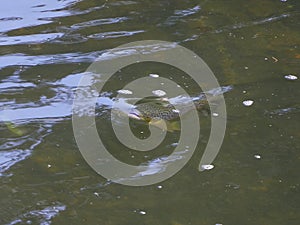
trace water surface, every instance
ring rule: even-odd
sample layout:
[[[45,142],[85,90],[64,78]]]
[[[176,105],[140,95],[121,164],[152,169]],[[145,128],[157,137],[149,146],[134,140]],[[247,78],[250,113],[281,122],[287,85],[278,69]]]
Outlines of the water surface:
[[[1,4],[0,15],[0,115],[0,179],[1,185],[0,224],[138,224],[203,225],[228,224],[297,225],[300,219],[299,176],[300,143],[299,118],[299,80],[288,80],[283,77],[290,74],[300,77],[300,4],[298,0],[209,1],[205,0],[171,1],[121,1],[117,0],[101,1],[86,0],[78,1],[27,1],[17,0]],[[232,85],[233,90],[225,94],[228,117],[227,129],[223,145],[212,170],[200,173],[197,168],[210,132],[210,122],[208,117],[201,114],[201,138],[196,152],[192,159],[178,174],[159,184],[143,187],[128,187],[112,183],[95,173],[84,160],[79,151],[74,138],[71,120],[71,110],[74,93],[79,80],[91,63],[107,50],[129,42],[154,39],[176,42],[198,54],[208,64],[222,86]],[[120,70],[107,85],[103,96],[113,96],[130,80],[154,73],[177,81],[193,95],[201,91],[194,82],[179,70],[156,63],[140,64]],[[171,153],[178,134],[169,134],[165,143],[158,151],[143,155],[128,151],[120,151],[120,146],[114,142],[112,130],[107,126],[108,118],[99,112],[98,129],[106,139],[116,157],[136,163],[153,159]],[[246,100],[254,100],[253,106],[247,107],[242,103]]]

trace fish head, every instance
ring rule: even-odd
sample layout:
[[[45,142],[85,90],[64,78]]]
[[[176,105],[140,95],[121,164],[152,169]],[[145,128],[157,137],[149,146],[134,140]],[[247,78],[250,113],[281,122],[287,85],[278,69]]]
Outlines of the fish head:
[[[143,118],[142,113],[138,110],[134,108],[133,109],[132,108],[128,114],[128,117],[136,120],[143,120]]]
[[[148,122],[152,119],[150,118],[149,118],[142,113],[142,112],[135,108],[133,108],[129,111],[128,116],[128,117],[136,120],[144,121]]]

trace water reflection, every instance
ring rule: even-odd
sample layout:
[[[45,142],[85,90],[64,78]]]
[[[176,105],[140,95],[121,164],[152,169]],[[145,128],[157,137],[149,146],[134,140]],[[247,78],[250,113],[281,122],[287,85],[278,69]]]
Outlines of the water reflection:
[[[62,37],[63,35],[63,33],[49,33],[47,34],[34,34],[30,35],[12,36],[0,36],[0,46],[12,45],[25,44],[39,44],[51,41]]]
[[[192,8],[181,10],[175,10],[173,15],[167,18],[165,22],[163,24],[167,26],[170,26],[175,24],[179,22],[182,18],[198,13],[201,9],[202,8],[198,5]]]
[[[113,24],[122,22],[128,20],[128,18],[126,17],[117,17],[113,18],[106,18],[102,19],[92,20],[85,22],[74,24],[70,26],[70,29],[73,31],[83,29],[85,29],[89,27],[95,26],[99,26],[109,24]]]
[[[10,151],[0,151],[0,177],[3,176],[3,172],[7,171],[9,168],[20,161],[24,160],[25,159],[30,155],[31,155],[31,151],[29,150],[14,150]],[[14,145],[14,143],[11,144]],[[6,144],[8,144],[7,142]],[[17,145],[19,145],[18,143]]]
[[[116,38],[129,36],[133,36],[132,35],[144,32],[143,30],[140,30],[136,31],[125,31],[109,32],[101,33],[90,35],[89,34],[88,38],[96,39],[100,40],[98,39]]]
[[[299,157],[299,80],[286,80],[285,75],[293,74],[299,78],[299,24],[300,6],[298,1],[291,0],[287,1],[259,0],[249,1],[242,6],[239,0],[223,1],[137,1],[49,0],[31,1],[27,0],[3,1],[0,11],[0,178],[1,185],[0,218],[1,224],[168,224],[174,225],[193,224],[271,224],[275,225],[299,223]],[[202,120],[201,128],[203,132],[195,158],[179,174],[156,186],[144,187],[132,189],[114,184],[97,175],[87,166],[79,153],[73,137],[70,118],[74,90],[88,65],[100,56],[105,57],[106,50],[128,42],[146,39],[159,39],[180,43],[200,55],[212,69],[222,85],[235,87],[225,98],[229,117],[225,142],[212,170],[200,175],[194,169],[209,131],[208,121]],[[111,132],[103,125],[98,128],[108,136],[107,140],[121,156],[143,161],[145,169],[136,177],[163,171],[166,165],[160,164],[160,160],[171,148],[167,144],[160,154],[153,152],[141,157],[134,152],[126,152],[110,140]],[[105,112],[113,103],[115,92],[109,90],[98,99],[98,106],[104,110],[96,114],[103,119]],[[112,85],[116,89],[122,88],[127,76],[133,76],[135,70],[116,78]],[[173,69],[160,71],[158,66],[147,70],[145,74],[155,73],[173,75]],[[254,104],[249,107],[244,106],[243,101],[253,98]],[[194,92],[189,82],[182,78],[183,86]],[[137,72],[143,75],[144,68]]]
[[[37,146],[43,142],[46,136],[52,132],[51,125],[30,124],[26,120],[25,124],[14,125],[14,126],[19,126],[14,129],[22,130],[19,135],[19,132],[17,135],[7,130],[4,124],[0,126],[2,135],[0,139],[0,177],[10,175],[10,173],[5,173],[13,166],[17,163],[24,160],[31,155],[33,151]],[[20,137],[13,137],[18,136]]]
[[[63,1],[55,0],[56,1],[48,0],[41,0],[37,2],[33,2],[29,0],[21,0],[14,2],[8,1],[1,5],[0,18],[0,33],[5,32],[16,29],[41,25],[44,24],[52,23],[56,18],[69,15],[72,13],[65,8],[73,4],[78,1],[70,0]]]
[[[60,213],[60,212],[65,210],[66,208],[66,206],[59,204],[58,205],[47,207],[43,209],[39,210],[33,210],[25,213],[21,215],[16,219],[8,223],[7,224],[7,225],[24,224],[24,223],[29,224],[33,224],[48,225],[52,224],[52,219]]]
[[[33,56],[22,54],[12,54],[1,56],[0,57],[0,62],[1,64],[0,69],[3,68],[10,66],[14,66],[18,65],[25,66],[49,65],[53,64],[72,63],[91,63],[103,52],[92,52],[90,53],[69,53],[63,54],[47,55],[43,55]]]

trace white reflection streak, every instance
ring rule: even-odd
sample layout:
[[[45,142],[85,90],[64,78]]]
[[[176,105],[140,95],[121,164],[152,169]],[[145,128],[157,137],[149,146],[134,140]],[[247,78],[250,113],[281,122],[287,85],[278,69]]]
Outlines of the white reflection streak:
[[[163,44],[156,45],[152,45],[142,46],[144,45],[138,46],[130,47],[113,49],[109,50],[101,55],[102,56],[98,57],[96,61],[109,60],[123,57],[135,55],[146,54],[152,54],[156,52],[161,52],[172,49],[176,47],[176,43],[170,43],[172,44],[168,44],[162,45]]]
[[[21,223],[32,224],[32,218],[34,218],[38,220],[40,225],[49,225],[53,222],[51,220],[60,213],[60,212],[65,210],[67,206],[59,204],[61,205],[54,206],[50,206],[45,208],[41,210],[33,210],[25,213],[20,216],[16,219],[5,225],[10,225],[19,224]]]
[[[46,34],[33,34],[29,35],[13,36],[0,36],[0,46],[12,45],[23,44],[33,44],[37,43],[42,44],[40,43],[48,42],[57,38],[59,38],[63,36],[65,34],[61,33],[50,33]]]
[[[140,172],[133,176],[131,177],[133,178],[137,178],[139,177],[152,175],[164,172],[167,168],[170,165],[174,162],[180,160],[184,157],[184,154],[189,150],[185,150],[183,151],[174,153],[172,156],[166,157],[168,156],[157,158],[146,163],[145,164],[143,167],[144,170]]]

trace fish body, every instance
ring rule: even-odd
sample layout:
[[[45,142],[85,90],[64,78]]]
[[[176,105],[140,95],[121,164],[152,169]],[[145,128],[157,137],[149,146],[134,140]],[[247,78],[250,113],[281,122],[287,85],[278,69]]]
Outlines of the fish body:
[[[170,121],[175,120],[179,118],[183,115],[194,109],[189,103],[193,102],[195,108],[199,111],[209,111],[210,107],[209,105],[214,105],[214,103],[218,103],[222,94],[232,90],[232,86],[224,86],[217,88],[213,89],[205,93],[201,93],[201,94],[195,97],[183,96],[179,96],[164,100],[160,98],[160,101],[156,101],[156,100],[135,105],[133,109],[128,113],[128,116],[135,119],[143,120],[148,122],[152,120],[152,119]],[[181,111],[177,110],[174,106],[179,106],[180,105]],[[209,104],[207,103],[209,98]]]
[[[111,99],[108,97],[101,97],[100,105],[113,109],[113,115],[120,117],[127,116],[133,119],[138,120],[149,122],[154,120],[157,121],[161,120],[168,121],[175,121],[183,115],[189,112],[195,108],[199,111],[204,111],[209,112],[211,106],[216,104],[213,103],[218,103],[222,94],[231,90],[233,86],[224,86],[211,90],[205,93],[200,94],[195,97],[186,96],[182,96],[182,95],[170,98],[166,98],[152,97],[145,99],[141,102],[136,104],[130,102],[137,99],[123,98]],[[193,102],[194,107],[190,106]],[[180,110],[176,109],[180,107]]]
[[[171,120],[175,119],[179,117],[179,111],[176,110],[175,107],[170,104],[164,105],[159,103],[153,102],[149,102],[147,103],[142,103],[135,106],[133,111],[132,112],[131,111],[129,116],[134,115],[135,115],[142,120],[149,121],[152,119],[158,119]]]
[[[159,102],[155,101],[153,102],[149,102],[137,104],[129,113],[128,116],[132,118],[137,119],[143,120],[148,122],[152,120],[153,119],[160,119],[168,121],[174,120],[178,119],[181,115],[185,114],[193,109],[194,108],[189,105],[181,107],[181,111],[177,110],[173,104],[164,102]],[[194,105],[197,110],[201,110],[207,107],[209,105],[208,104],[207,100],[203,99],[196,99],[198,100],[193,100]]]

